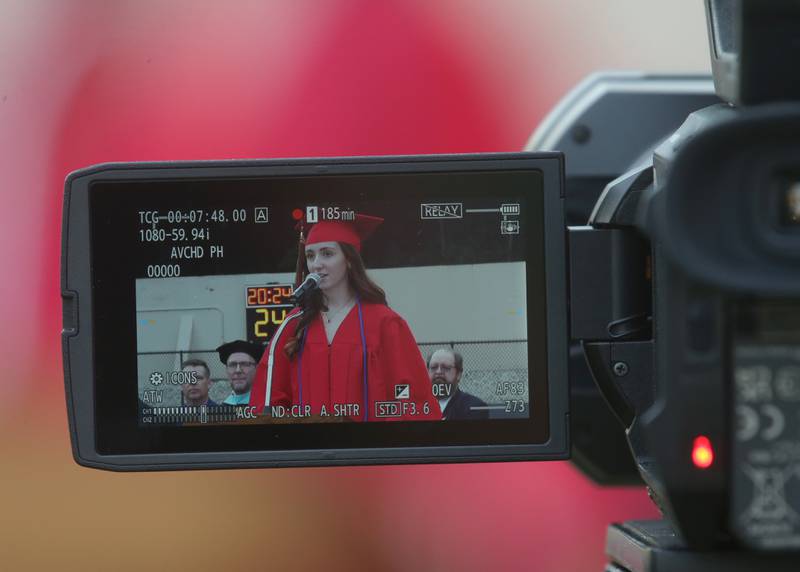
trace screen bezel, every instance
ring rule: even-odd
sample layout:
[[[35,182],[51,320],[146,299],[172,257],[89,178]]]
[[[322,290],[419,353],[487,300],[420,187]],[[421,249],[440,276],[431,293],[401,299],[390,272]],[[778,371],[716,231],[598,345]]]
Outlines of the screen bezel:
[[[74,174],[67,183],[67,205],[79,195],[84,207],[90,207],[89,188],[102,181],[129,181],[279,177],[350,174],[384,174],[522,170],[539,172],[541,179],[541,197],[544,222],[540,243],[534,248],[542,256],[536,265],[531,263],[531,247],[528,256],[528,334],[529,364],[543,368],[539,375],[548,382],[530,387],[534,409],[530,419],[516,420],[424,422],[317,425],[281,425],[145,428],[137,426],[137,401],[132,399],[122,407],[117,396],[93,387],[93,451],[102,465],[111,459],[136,458],[140,467],[199,466],[219,466],[244,457],[262,465],[287,464],[354,464],[364,462],[419,462],[423,460],[460,460],[501,458],[563,458],[566,454],[566,374],[555,388],[553,381],[560,366],[554,356],[566,354],[565,328],[560,339],[554,336],[565,317],[563,269],[555,272],[548,267],[557,259],[563,268],[563,210],[561,175],[562,165],[559,154],[519,154],[503,156],[462,156],[233,162],[221,163],[108,165]],[[118,348],[135,347],[135,312],[125,313],[127,324],[106,322],[109,297],[101,294],[91,299],[92,337],[91,355],[103,355],[105,359],[91,363],[92,379],[108,379],[107,369],[129,355],[135,361],[135,354]],[[118,275],[103,275],[103,254],[96,248],[91,251],[91,281],[110,286],[114,279],[127,295],[114,295],[114,304],[135,307],[133,279]],[[530,309],[533,298],[542,302],[535,319],[544,318],[534,326]],[[108,237],[91,236],[90,244],[108,244]],[[548,269],[543,275],[533,269],[543,265]],[[87,298],[86,290],[79,291],[82,303]],[[548,406],[537,411],[537,401]],[[73,253],[75,244],[67,244],[69,253]],[[562,250],[560,259],[549,251],[556,251]],[[153,464],[153,456],[164,460]],[[130,377],[135,388],[135,374]]]

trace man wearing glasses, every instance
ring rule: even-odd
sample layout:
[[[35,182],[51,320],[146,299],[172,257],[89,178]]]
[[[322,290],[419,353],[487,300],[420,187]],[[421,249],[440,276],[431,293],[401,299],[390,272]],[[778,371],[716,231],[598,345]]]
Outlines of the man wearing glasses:
[[[264,351],[264,347],[242,340],[236,340],[222,345],[217,348],[221,362],[226,366],[226,371],[232,391],[224,401],[222,405],[248,405],[252,386],[255,375],[256,366]]]
[[[485,403],[480,398],[459,389],[458,385],[461,379],[463,371],[463,359],[460,353],[448,348],[443,348],[435,351],[430,357],[427,364],[429,377],[433,386],[433,392],[439,401],[443,420],[473,420],[489,418],[489,413]]]

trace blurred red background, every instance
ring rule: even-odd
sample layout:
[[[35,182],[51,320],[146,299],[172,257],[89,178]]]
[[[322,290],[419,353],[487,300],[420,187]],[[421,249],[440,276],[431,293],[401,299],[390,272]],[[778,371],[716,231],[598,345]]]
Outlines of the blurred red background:
[[[602,67],[698,71],[708,69],[701,3],[582,2],[518,2],[366,0],[219,3],[195,1],[0,1],[0,234],[5,278],[2,282],[3,351],[0,457],[0,560],[4,569],[245,569],[528,570],[602,570],[605,527],[609,521],[656,515],[643,489],[600,489],[566,463],[542,463],[119,474],[80,469],[71,459],[61,376],[59,270],[61,203],[64,176],[76,168],[107,161],[439,153],[519,150],[547,111],[585,74]],[[671,34],[681,29],[680,44]]]

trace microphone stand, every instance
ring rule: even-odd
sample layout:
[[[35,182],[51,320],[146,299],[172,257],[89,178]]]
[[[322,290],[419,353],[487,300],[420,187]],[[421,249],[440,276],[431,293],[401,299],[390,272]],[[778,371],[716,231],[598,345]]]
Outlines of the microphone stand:
[[[267,374],[265,398],[265,408],[270,407],[272,383],[273,375],[275,346],[288,323],[304,315],[305,310],[301,309],[299,312],[286,317],[276,331],[269,345],[267,367]],[[292,297],[295,307],[301,307],[303,298],[317,287],[320,279],[319,275],[312,273],[306,279],[299,289],[301,293],[298,297],[296,292]],[[309,286],[305,285],[309,282],[309,278],[313,279]]]
[[[268,353],[267,372],[266,390],[265,395],[265,408],[270,407],[271,395],[271,390],[273,374],[275,346],[286,326],[295,319],[300,317],[304,314],[304,310],[300,310],[298,313],[287,316],[278,328],[269,345]]]

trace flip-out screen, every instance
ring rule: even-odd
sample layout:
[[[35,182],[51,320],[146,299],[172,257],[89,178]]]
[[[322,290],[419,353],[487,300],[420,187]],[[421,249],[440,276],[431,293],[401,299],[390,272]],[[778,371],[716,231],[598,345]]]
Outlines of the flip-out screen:
[[[92,358],[96,449],[101,455],[183,453],[545,444],[551,439],[548,363],[548,294],[546,280],[546,192],[558,203],[559,189],[546,190],[542,166],[528,156],[526,161],[379,162],[276,165],[231,169],[207,165],[95,173],[85,181],[90,229],[91,283],[92,319]]]

